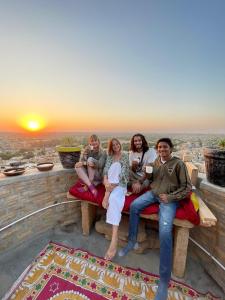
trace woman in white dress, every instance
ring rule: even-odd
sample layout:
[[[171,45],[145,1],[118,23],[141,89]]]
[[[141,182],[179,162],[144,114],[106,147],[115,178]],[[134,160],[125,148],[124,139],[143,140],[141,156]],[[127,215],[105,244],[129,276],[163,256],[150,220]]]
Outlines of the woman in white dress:
[[[104,176],[104,183],[106,190],[105,196],[103,200],[102,205],[107,210],[106,217],[106,222],[112,225],[112,237],[110,245],[105,255],[105,259],[111,260],[115,255],[117,250],[118,236],[118,229],[121,218],[121,213],[124,205],[125,199],[125,195],[127,191],[127,185],[129,178],[129,163],[128,154],[122,152],[121,144],[117,138],[113,138],[109,141],[108,150],[108,154],[104,170],[103,172]]]

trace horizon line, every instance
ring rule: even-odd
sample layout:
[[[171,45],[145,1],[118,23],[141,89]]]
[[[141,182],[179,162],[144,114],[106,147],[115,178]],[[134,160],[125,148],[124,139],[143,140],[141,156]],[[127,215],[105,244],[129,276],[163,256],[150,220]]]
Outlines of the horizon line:
[[[39,131],[35,132],[23,131],[0,131],[0,134],[13,134],[11,133],[18,134],[27,134],[32,136],[33,135],[48,134],[52,134],[56,133],[61,134],[75,134],[73,133],[82,134],[89,134],[93,133],[104,134],[114,133],[119,134],[134,134],[138,133],[149,134],[190,134],[198,135],[196,134],[209,135],[225,135],[225,133],[223,132],[196,132],[181,132],[161,131],[157,131],[153,132],[149,131],[110,131],[99,131],[96,130],[92,131]]]

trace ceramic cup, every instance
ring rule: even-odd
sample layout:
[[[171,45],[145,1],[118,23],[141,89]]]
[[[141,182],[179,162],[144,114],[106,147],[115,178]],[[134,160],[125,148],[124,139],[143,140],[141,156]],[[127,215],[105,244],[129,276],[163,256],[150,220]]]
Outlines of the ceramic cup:
[[[151,166],[146,166],[146,173],[151,174],[153,171],[153,167]]]

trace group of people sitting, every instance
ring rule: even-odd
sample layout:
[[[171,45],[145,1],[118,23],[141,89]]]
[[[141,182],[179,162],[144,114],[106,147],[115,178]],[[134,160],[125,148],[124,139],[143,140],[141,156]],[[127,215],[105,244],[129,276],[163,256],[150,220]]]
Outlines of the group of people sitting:
[[[170,138],[161,138],[156,143],[155,148],[149,148],[148,144],[144,135],[137,133],[131,139],[129,155],[122,151],[122,147],[120,142],[117,138],[113,138],[109,141],[108,148],[108,153],[102,149],[98,136],[92,134],[89,138],[89,144],[84,149],[80,157],[80,161],[76,163],[75,167],[78,177],[82,180],[83,184],[80,188],[79,192],[90,191],[95,198],[99,195],[96,186],[103,182],[105,189],[105,193],[102,205],[107,211],[106,216],[106,222],[112,225],[112,238],[108,249],[105,255],[105,259],[110,260],[116,255],[118,239],[118,230],[126,195],[129,191],[135,194],[140,194],[132,203],[130,207],[129,228],[128,244],[118,252],[119,257],[127,255],[129,251],[138,248],[137,238],[140,213],[149,205],[155,203],[159,203],[159,229],[160,251],[160,265],[159,269],[160,281],[154,300],[166,300],[168,293],[168,285],[171,277],[172,261],[172,227],[179,201],[187,196],[191,190],[191,182],[184,162],[180,159],[172,155],[173,145]],[[150,173],[147,172],[150,166]]]

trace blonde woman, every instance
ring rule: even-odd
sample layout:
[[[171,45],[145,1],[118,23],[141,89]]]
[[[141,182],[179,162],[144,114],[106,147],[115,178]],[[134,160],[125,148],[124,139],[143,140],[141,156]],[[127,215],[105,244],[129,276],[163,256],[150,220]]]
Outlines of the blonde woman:
[[[85,147],[80,157],[80,161],[75,164],[75,169],[79,178],[83,181],[84,185],[80,188],[79,187],[79,192],[85,192],[88,188],[95,198],[97,195],[97,190],[95,186],[103,182],[103,169],[105,165],[106,157],[106,152],[101,148],[100,141],[97,135],[94,134],[89,137],[88,141],[89,145]]]
[[[128,154],[123,153],[121,144],[117,138],[113,138],[109,141],[108,150],[108,154],[105,166],[103,173],[104,175],[104,184],[106,189],[105,196],[102,203],[103,207],[107,209],[106,218],[106,222],[112,225],[112,238],[108,249],[105,255],[105,259],[110,260],[115,256],[117,250],[118,236],[118,229],[121,218],[121,213],[124,205],[125,199],[125,195],[127,191],[127,185],[129,177],[129,163]]]

